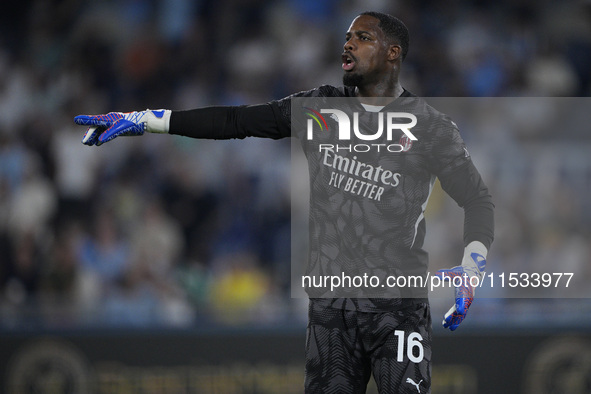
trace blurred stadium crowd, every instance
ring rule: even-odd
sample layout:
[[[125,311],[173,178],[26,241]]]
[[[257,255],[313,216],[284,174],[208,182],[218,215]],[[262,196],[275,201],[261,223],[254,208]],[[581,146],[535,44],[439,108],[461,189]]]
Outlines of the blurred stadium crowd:
[[[84,130],[72,124],[74,115],[157,108],[186,109],[202,106],[260,103],[323,84],[341,84],[340,56],[345,32],[355,14],[369,9],[390,12],[405,21],[411,33],[411,48],[402,73],[403,86],[424,97],[587,96],[591,93],[591,2],[516,0],[488,1],[284,0],[126,0],[122,1],[22,0],[1,14],[0,60],[0,328],[116,326],[189,326],[211,322],[230,324],[275,324],[305,317],[305,300],[290,300],[290,238],[289,141],[201,141],[161,135],[119,139],[98,149],[80,144]],[[521,134],[491,128],[462,130],[496,201],[498,235],[488,264],[521,269],[524,262],[540,259],[554,264],[590,267],[591,162],[584,150],[589,148],[589,134],[562,134],[561,150],[571,161],[547,160],[539,167],[537,151],[512,162],[508,153],[561,140],[559,136],[532,129]],[[435,192],[428,221],[433,265],[456,266],[461,253],[461,211],[446,208],[454,203]],[[512,300],[487,301],[473,314],[483,319]],[[524,320],[523,311],[543,312],[515,299],[514,316]],[[538,179],[553,173],[553,183]]]

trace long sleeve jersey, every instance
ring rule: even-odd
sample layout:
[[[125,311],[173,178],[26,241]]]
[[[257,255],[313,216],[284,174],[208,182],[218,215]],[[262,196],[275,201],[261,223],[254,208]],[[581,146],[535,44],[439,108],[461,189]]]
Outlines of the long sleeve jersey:
[[[301,116],[292,107],[297,100],[308,98],[322,102],[323,98],[354,97],[354,88],[324,86],[263,104],[247,106],[209,107],[185,111],[173,111],[170,122],[170,133],[196,138],[221,139],[256,137],[277,139],[289,137],[298,139],[308,160],[310,185],[309,252],[304,275],[318,280],[334,276],[377,277],[380,284],[361,289],[354,286],[332,289],[327,286],[308,286],[306,290],[311,298],[319,298],[329,306],[367,311],[380,311],[396,309],[409,302],[424,301],[427,296],[427,287],[393,288],[384,284],[388,277],[413,276],[427,277],[428,253],[423,249],[426,227],[424,214],[429,196],[437,177],[443,189],[464,209],[464,244],[479,240],[489,249],[493,240],[494,228],[494,206],[488,190],[472,161],[455,122],[406,90],[401,97],[407,101],[390,103],[377,113],[368,112],[359,104],[348,109],[358,113],[359,128],[375,124],[380,112],[413,113],[417,121],[412,130],[413,141],[401,128],[389,136],[389,142],[397,142],[393,150],[375,140],[364,145],[375,148],[369,151],[335,144],[334,136],[339,127],[337,117],[326,114],[321,118],[329,132],[320,132],[311,137]]]

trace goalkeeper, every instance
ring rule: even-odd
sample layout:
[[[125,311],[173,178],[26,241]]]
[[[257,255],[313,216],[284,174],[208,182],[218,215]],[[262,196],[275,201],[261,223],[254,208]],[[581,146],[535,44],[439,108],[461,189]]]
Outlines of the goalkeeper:
[[[431,120],[429,130],[421,130],[418,125],[419,141],[404,145],[411,155],[392,155],[382,151],[376,158],[376,169],[382,159],[389,161],[395,169],[384,171],[396,175],[392,188],[377,200],[349,194],[331,184],[331,170],[323,165],[321,152],[307,152],[312,189],[310,231],[315,241],[310,248],[308,271],[322,273],[341,263],[338,255],[332,257],[326,250],[349,250],[353,256],[390,265],[410,267],[416,272],[426,273],[428,266],[427,254],[422,248],[425,235],[424,211],[434,180],[438,177],[443,188],[464,210],[464,256],[460,265],[437,273],[443,278],[484,275],[487,253],[493,240],[493,204],[488,190],[474,165],[456,126],[447,116],[434,110],[400,85],[399,73],[409,45],[408,29],[399,19],[383,13],[367,12],[356,17],[346,33],[342,57],[343,87],[326,85],[279,100],[257,105],[199,108],[187,111],[149,110],[126,113],[114,112],[103,115],[80,115],[75,118],[76,124],[89,126],[82,142],[87,145],[101,145],[120,136],[138,136],[146,132],[175,134],[194,138],[219,139],[254,137],[278,139],[292,136],[291,100],[296,97],[352,97],[358,100],[367,113],[388,110],[388,104],[399,98],[415,98]],[[323,298],[309,291],[310,299],[306,346],[305,393],[363,393],[372,373],[380,393],[428,393],[431,386],[431,314],[427,297],[358,298],[354,297]],[[454,304],[443,319],[443,327],[455,330],[466,316],[474,295],[468,280],[456,288]],[[360,211],[346,210],[338,201],[355,201]],[[374,229],[368,239],[358,234],[356,226]],[[340,235],[350,228],[357,239]]]

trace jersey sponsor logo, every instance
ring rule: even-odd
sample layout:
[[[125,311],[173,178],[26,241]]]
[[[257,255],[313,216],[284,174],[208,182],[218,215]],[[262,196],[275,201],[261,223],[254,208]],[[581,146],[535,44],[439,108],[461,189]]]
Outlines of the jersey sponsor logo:
[[[339,155],[332,149],[324,149],[322,164],[331,169],[330,179],[328,184],[349,193],[372,200],[381,201],[381,198],[386,188],[398,186],[402,175],[379,166],[375,166],[358,160],[358,156],[348,157]]]
[[[401,175],[402,174],[382,168],[382,166],[375,166],[357,160],[357,155],[351,158],[339,155],[332,150],[326,149],[324,152],[322,163],[326,166],[330,167],[335,170],[366,179],[366,180],[384,184],[386,186],[390,186],[397,187],[400,181]]]

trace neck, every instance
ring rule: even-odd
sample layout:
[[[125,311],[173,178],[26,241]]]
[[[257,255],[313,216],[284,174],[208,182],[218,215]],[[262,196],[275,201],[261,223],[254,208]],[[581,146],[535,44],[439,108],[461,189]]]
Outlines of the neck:
[[[368,86],[360,86],[356,87],[356,94],[360,99],[361,102],[372,105],[386,105],[394,99],[400,96],[404,90],[397,79],[391,83],[380,83]]]

